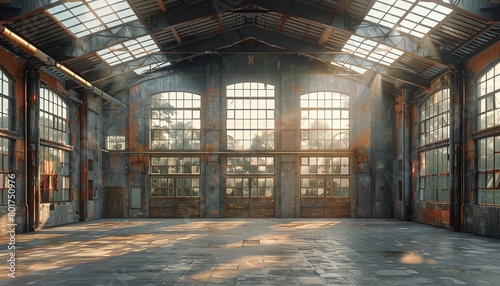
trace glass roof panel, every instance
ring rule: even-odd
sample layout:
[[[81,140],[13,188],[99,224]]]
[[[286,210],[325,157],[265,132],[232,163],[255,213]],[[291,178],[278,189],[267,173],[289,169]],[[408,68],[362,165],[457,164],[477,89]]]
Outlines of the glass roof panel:
[[[73,33],[76,37],[80,37],[95,33],[101,30],[111,28],[138,19],[136,15],[126,0],[82,0],[77,2],[69,2],[63,3],[47,10],[59,23]],[[81,26],[87,27],[83,31]],[[57,2],[57,0],[52,0],[51,3]]]
[[[146,35],[136,39],[129,40],[124,42],[102,50],[98,51],[97,53],[101,58],[103,60],[110,65],[114,65],[122,63],[135,59],[137,59],[150,54],[150,53],[159,51],[158,47],[150,35]]]
[[[391,29],[395,29],[418,37],[422,37],[426,34],[447,16],[453,10],[436,3],[413,0],[378,0],[371,8],[364,20],[384,26]]]
[[[390,65],[400,57],[404,53],[401,51],[396,49],[380,43],[354,35],[353,34],[344,46],[342,50],[352,52],[353,55],[378,63],[386,65]]]
[[[337,66],[346,68],[351,70],[360,74],[363,74],[368,70],[361,67],[349,64],[344,62],[340,62],[332,61],[331,64]]]

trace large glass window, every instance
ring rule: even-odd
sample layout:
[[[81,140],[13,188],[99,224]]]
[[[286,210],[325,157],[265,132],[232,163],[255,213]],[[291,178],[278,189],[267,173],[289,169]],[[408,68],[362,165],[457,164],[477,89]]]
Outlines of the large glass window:
[[[449,202],[449,172],[448,147],[441,147],[422,152],[420,154],[420,187],[419,200],[423,201],[444,202]]]
[[[449,137],[449,119],[450,121],[449,108],[450,104],[449,97],[449,89],[444,89],[437,92],[428,97],[422,104],[420,108],[420,145],[424,145],[448,139]]]
[[[274,197],[275,181],[274,177],[270,177],[270,175],[274,175],[274,170],[275,166],[274,157],[265,157],[244,156],[240,157],[227,157],[227,163],[226,194],[227,197]]]
[[[201,178],[199,177],[200,171],[200,157],[159,157],[156,156],[151,158],[151,197],[158,197],[178,198],[183,197],[199,197],[200,193],[201,185],[200,186]]]
[[[500,135],[479,140],[478,143],[478,203],[482,205],[491,205],[500,206]]]
[[[479,80],[478,84],[479,88],[478,99],[478,131],[500,125],[500,62],[484,74]]]
[[[70,152],[57,148],[45,146],[41,146],[39,151],[40,169],[40,187],[43,203],[69,201],[70,199],[70,170],[69,166],[70,158]],[[42,144],[51,143],[55,143],[63,145],[70,145],[70,135],[68,109],[66,102],[58,94],[48,89],[40,88],[40,137],[42,140]]]
[[[477,156],[478,174],[477,185],[478,189],[477,198],[478,204],[500,206],[500,135],[479,139],[477,145]],[[478,130],[500,126],[500,63],[499,62],[478,79]]]
[[[151,124],[151,149],[200,149],[201,135],[201,97],[195,94],[184,92],[168,92],[157,94],[152,96]]]
[[[0,123],[0,129],[13,131],[13,113],[12,108],[13,104],[12,91],[12,80],[0,68],[0,114],[1,118]],[[8,174],[12,172],[12,162],[13,152],[12,148],[13,144],[13,140],[0,136],[0,152],[1,156],[0,181],[0,205],[8,205]]]
[[[450,122],[450,110],[449,89],[443,89],[432,94],[425,99],[420,106],[420,118],[419,122],[420,128],[420,143],[421,147],[420,156],[419,189],[419,200],[431,202],[449,202],[449,152],[448,145]]]
[[[301,197],[349,197],[350,184],[349,171],[349,157],[301,157],[301,175],[300,183]]]
[[[274,149],[274,135],[275,125],[274,121],[275,99],[275,89],[273,85],[253,82],[248,82],[244,83],[240,83],[227,86],[227,145],[228,149],[253,149],[257,150],[270,149]]]
[[[69,201],[70,199],[70,170],[69,166],[70,156],[69,152],[49,147],[41,146],[40,149],[40,188],[43,203]]]
[[[46,140],[57,143],[69,145],[70,141],[68,110],[67,105],[61,97],[53,91],[43,88],[40,91],[40,138]]]
[[[300,104],[301,108],[301,149],[349,149],[349,96],[333,92],[314,92],[301,96]]]

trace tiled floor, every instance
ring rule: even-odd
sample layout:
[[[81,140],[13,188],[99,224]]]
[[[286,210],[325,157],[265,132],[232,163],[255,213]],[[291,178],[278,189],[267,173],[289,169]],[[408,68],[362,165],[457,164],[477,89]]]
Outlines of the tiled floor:
[[[420,224],[396,220],[354,219],[167,219],[126,219],[118,220],[104,219],[47,229],[34,234],[17,234],[16,239],[16,279],[7,278],[7,269],[0,264],[0,285],[214,285],[218,284],[227,285],[500,285],[500,240],[455,232]],[[7,264],[7,247],[4,237],[0,248],[1,262]]]

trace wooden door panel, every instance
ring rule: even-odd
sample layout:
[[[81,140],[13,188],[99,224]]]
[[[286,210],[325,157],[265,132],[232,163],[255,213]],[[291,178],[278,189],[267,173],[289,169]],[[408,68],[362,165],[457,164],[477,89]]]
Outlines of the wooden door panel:
[[[105,214],[107,218],[124,218],[124,187],[106,187],[105,192]]]

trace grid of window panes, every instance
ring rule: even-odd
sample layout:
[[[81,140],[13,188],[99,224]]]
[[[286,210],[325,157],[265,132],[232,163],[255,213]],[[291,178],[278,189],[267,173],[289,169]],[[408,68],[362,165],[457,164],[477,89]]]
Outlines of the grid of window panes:
[[[436,3],[422,1],[408,0],[380,0],[375,2],[365,18],[365,20],[376,23],[391,29],[395,28],[401,31],[421,38],[425,35],[448,15],[452,10]]]
[[[151,124],[151,149],[200,149],[201,135],[201,97],[195,94],[184,92],[168,92],[157,94],[152,96]]]
[[[151,177],[151,197],[168,197],[172,198],[177,197],[199,197],[200,193],[200,188],[201,177]]]
[[[253,82],[246,82],[244,83],[239,83],[227,86],[227,118],[226,122],[227,126],[227,145],[228,149],[255,149],[259,150],[266,149],[274,149],[274,144],[275,116],[274,112],[275,108],[275,88],[273,85]]]
[[[331,175],[349,175],[349,157],[337,156],[320,157],[312,156],[310,157],[301,157],[301,168],[300,172],[302,176],[300,180],[300,191],[302,197],[349,197],[349,187],[350,181],[349,177],[337,177]]]
[[[8,76],[0,68],[0,118],[1,116],[0,124],[0,128],[11,130],[12,126],[12,82]]]
[[[300,103],[301,107],[301,149],[349,149],[349,127],[350,123],[349,114],[349,96],[333,92],[314,92],[308,94],[302,95]]]
[[[66,104],[60,96],[52,91],[44,88],[40,89],[40,138],[62,144],[70,144],[69,130],[68,109]]]
[[[349,197],[349,191],[350,179],[347,177],[302,177],[300,181],[300,189],[302,197]]]
[[[189,157],[185,156],[181,157],[151,157],[151,174],[185,174],[189,175],[194,174],[200,174],[200,157]]]
[[[261,197],[274,197],[275,181],[273,177],[227,177],[226,180],[226,197],[254,197],[252,198]]]
[[[480,77],[478,84],[479,88],[478,101],[478,130],[482,130],[488,128],[500,125],[500,62],[493,67],[484,74],[484,75]]]
[[[227,169],[226,169],[228,176],[226,179],[226,197],[274,197],[275,180],[274,177],[268,177],[275,173],[275,161],[274,157],[268,156],[241,156],[237,157],[227,157]],[[251,175],[248,177],[239,177],[244,174]]]
[[[12,171],[12,140],[5,138],[0,138],[1,157],[0,182],[0,205],[8,205],[8,200],[9,180],[8,176]]]
[[[323,175],[336,174],[349,175],[349,157],[301,157],[301,169],[300,173],[303,175],[314,174]]]
[[[491,205],[500,206],[500,135],[479,140],[478,141],[478,203],[482,205]]]
[[[227,173],[230,174],[274,174],[274,168],[275,164],[274,161],[274,157],[251,157],[246,156],[242,157],[227,157]]]
[[[107,136],[106,141],[107,146],[107,150],[125,150],[125,136]]]
[[[419,200],[423,201],[440,202],[449,202],[449,170],[448,147],[442,147],[420,152],[420,158],[419,191]]]
[[[424,145],[445,140],[449,138],[450,108],[449,89],[443,89],[427,97],[420,107],[420,145]]]
[[[44,203],[67,201],[70,201],[70,169],[69,165],[70,161],[70,154],[69,152],[44,146],[40,146],[40,186],[42,201]]]
[[[111,0],[89,0],[85,1],[68,1],[47,10],[57,21],[78,37],[86,36],[93,33],[138,19],[134,12],[131,8],[127,1]],[[51,3],[54,3],[59,0],[52,0]]]

